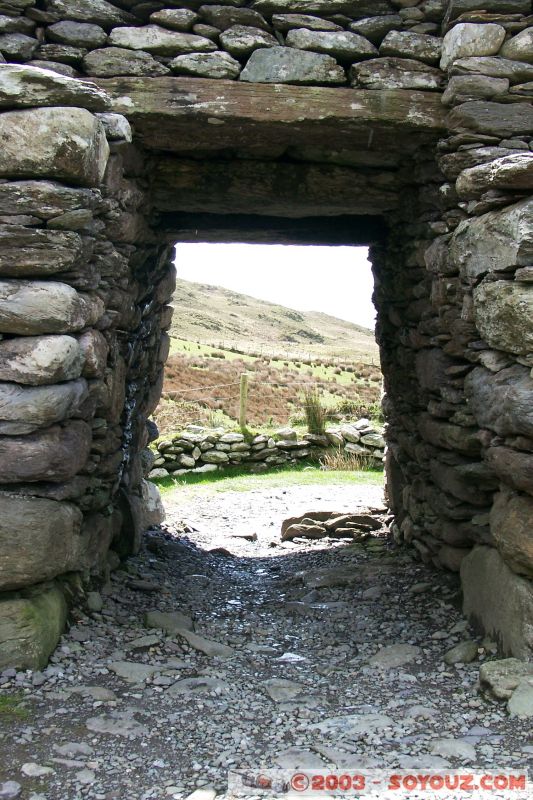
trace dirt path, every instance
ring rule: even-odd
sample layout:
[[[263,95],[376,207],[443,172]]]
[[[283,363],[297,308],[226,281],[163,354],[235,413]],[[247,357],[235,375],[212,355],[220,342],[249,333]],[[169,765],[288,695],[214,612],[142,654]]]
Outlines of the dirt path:
[[[448,667],[441,658],[452,646],[473,635],[460,615],[457,578],[420,566],[407,551],[393,548],[383,540],[357,545],[336,541],[280,544],[279,529],[282,518],[310,510],[354,511],[354,487],[309,486],[227,493],[176,493],[169,498],[169,532],[148,535],[142,553],[114,574],[100,611],[97,596],[90,598],[94,611],[79,610],[77,624],[65,635],[49,667],[42,673],[2,673],[0,682],[3,698],[26,697],[26,716],[0,714],[0,798],[19,797],[25,800],[160,800],[185,797],[202,786],[205,799],[225,796],[229,768],[255,769],[264,766],[333,768],[477,766],[491,768],[525,767],[533,752],[531,722],[509,719],[504,705],[487,701],[477,689],[479,662]],[[380,489],[368,485],[359,491],[359,505],[379,505]],[[173,616],[152,618],[153,628],[145,627],[145,613],[156,610]],[[186,630],[191,624],[176,612],[192,619],[195,632],[209,642],[195,640]],[[178,535],[184,517],[196,531]],[[17,786],[2,794],[2,781],[14,781]],[[394,646],[372,660],[381,646]]]

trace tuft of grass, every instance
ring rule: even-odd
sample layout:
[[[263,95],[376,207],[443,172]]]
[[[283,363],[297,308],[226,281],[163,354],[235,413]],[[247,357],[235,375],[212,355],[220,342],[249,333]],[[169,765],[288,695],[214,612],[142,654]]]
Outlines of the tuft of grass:
[[[315,388],[304,391],[304,409],[309,433],[317,435],[323,435],[325,431],[326,419],[326,410],[322,404],[320,396],[317,390]]]
[[[13,695],[0,695],[0,719],[8,720],[11,719],[16,719],[23,720],[28,718],[29,714],[29,710],[24,704],[25,696],[19,693],[18,693]]]
[[[373,458],[370,454],[356,454],[347,452],[340,448],[326,452],[320,459],[320,464],[325,470],[332,471],[354,471],[358,472],[371,470],[375,470],[376,468]]]

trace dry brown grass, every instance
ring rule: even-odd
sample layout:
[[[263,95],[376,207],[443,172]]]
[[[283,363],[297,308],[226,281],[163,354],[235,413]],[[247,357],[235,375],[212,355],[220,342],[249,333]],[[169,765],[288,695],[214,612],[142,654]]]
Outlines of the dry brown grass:
[[[333,400],[338,397],[338,403],[349,401],[360,410],[362,416],[379,398],[380,388],[378,383],[359,385],[342,385],[332,380],[323,380],[289,368],[274,366],[261,358],[252,362],[239,359],[226,360],[216,357],[193,357],[175,353],[167,362],[162,400],[154,416],[162,433],[192,422],[205,422],[207,412],[219,410],[235,420],[239,411],[239,381],[241,373],[246,372],[250,375],[248,398],[248,421],[250,425],[287,424],[291,416],[303,413],[303,398],[306,391],[316,390]],[[174,425],[173,420],[174,408],[176,413]]]
[[[347,452],[339,448],[335,450],[326,452],[320,459],[320,464],[324,469],[338,471],[362,471],[370,469],[375,466],[374,461],[372,456],[364,454],[359,455]]]

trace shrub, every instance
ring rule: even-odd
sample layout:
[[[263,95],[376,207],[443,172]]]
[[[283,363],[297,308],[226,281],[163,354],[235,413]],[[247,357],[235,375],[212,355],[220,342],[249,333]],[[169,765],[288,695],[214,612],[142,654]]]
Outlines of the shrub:
[[[382,406],[380,401],[376,401],[378,402],[373,402],[368,405],[368,415],[372,421],[381,424],[385,423]]]

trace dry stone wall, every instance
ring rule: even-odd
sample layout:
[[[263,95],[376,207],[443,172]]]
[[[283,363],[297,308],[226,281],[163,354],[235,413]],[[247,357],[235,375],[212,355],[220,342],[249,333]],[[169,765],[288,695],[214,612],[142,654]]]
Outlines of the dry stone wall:
[[[381,468],[384,460],[385,442],[381,432],[377,430],[368,419],[363,418],[351,423],[347,422],[337,427],[327,428],[323,434],[305,434],[299,439],[297,430],[285,428],[272,432],[245,436],[241,433],[220,428],[206,428],[201,426],[191,425],[171,438],[159,440],[151,462],[152,468],[148,474],[150,480],[181,476],[188,473],[218,472],[233,466],[246,467],[253,471],[262,471],[270,468],[306,460],[318,461],[329,452],[359,459],[362,466]]]
[[[332,181],[320,198],[321,214],[340,214],[334,186],[343,174],[345,214],[384,216],[387,234],[372,238],[379,339],[387,393],[388,489],[396,539],[413,545],[426,562],[461,571],[466,611],[496,637],[507,652],[526,658],[533,652],[533,415],[533,200],[533,52],[530,0],[232,0],[228,2],[99,0],[0,0],[0,539],[0,666],[41,666],[61,634],[70,598],[137,546],[144,526],[158,517],[157,498],[143,477],[150,464],[144,448],[157,435],[148,420],[161,392],[173,282],[170,245],[173,221],[162,231],[161,212],[168,211],[173,193],[186,208],[187,182],[157,190],[169,173],[165,150],[173,150],[172,169],[183,159],[172,123],[172,82],[191,81],[217,86],[281,84],[289,107],[291,85],[329,87],[354,116],[364,106],[369,124],[353,146],[328,99],[327,142],[320,135],[320,114],[312,121],[310,143],[287,146],[271,136],[267,102],[255,124],[259,137],[248,151],[226,143],[215,103],[185,167],[193,194],[195,159],[209,193],[210,159],[217,158],[218,176],[240,175],[227,194],[221,177],[204,210],[213,213],[244,213],[237,203],[258,174],[275,174],[277,179],[254,189],[254,212],[303,217],[317,207],[321,177]],[[142,130],[143,112],[123,88],[137,77],[136,88],[161,101],[161,118]],[[394,115],[408,97],[411,137],[398,138]],[[299,88],[294,103],[315,106],[326,96]],[[449,116],[431,127],[429,97],[436,99]],[[354,215],[355,237],[368,242]],[[204,208],[195,194],[195,213]]]

